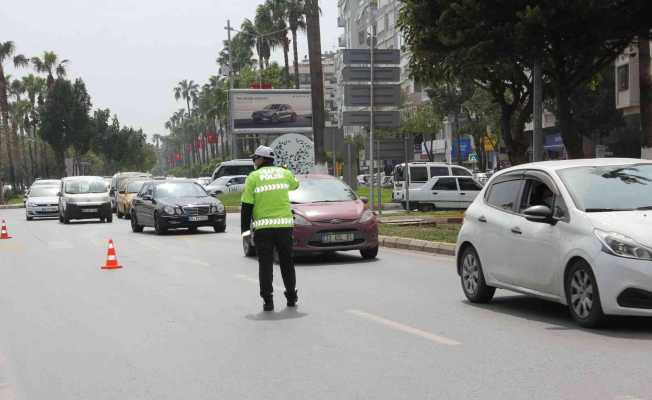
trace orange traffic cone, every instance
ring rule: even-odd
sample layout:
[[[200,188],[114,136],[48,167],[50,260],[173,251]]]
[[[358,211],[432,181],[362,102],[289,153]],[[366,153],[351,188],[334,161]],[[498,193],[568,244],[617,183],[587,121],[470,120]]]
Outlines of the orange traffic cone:
[[[11,238],[8,233],[5,220],[2,220],[2,225],[0,229],[0,240],[2,240],[11,239]]]
[[[123,267],[119,264],[117,260],[116,253],[113,241],[110,239],[108,244],[107,257],[106,263],[105,265],[100,268],[102,269],[119,269]]]

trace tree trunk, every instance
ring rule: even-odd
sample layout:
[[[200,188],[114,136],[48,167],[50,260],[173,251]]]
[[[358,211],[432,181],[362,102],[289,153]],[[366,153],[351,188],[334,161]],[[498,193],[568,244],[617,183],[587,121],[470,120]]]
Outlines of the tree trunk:
[[[293,53],[294,61],[295,87],[296,89],[300,89],[299,65],[298,60],[298,54],[297,35],[297,31],[296,29],[292,30]]]
[[[9,116],[7,93],[6,80],[1,62],[0,65],[0,204],[4,204],[5,200],[4,195],[4,190],[5,178],[4,174],[5,170],[3,161],[5,152],[4,149],[6,147],[8,135],[7,133]]]
[[[305,4],[307,32],[310,65],[312,108],[313,133],[314,137],[315,159],[316,164],[323,164],[326,162],[324,149],[324,130],[325,126],[324,111],[324,96],[323,75],[321,55],[320,13],[318,0],[306,0]]]
[[[652,81],[650,59],[650,42],[648,39],[649,31],[639,34],[639,43],[638,47],[639,61],[640,93],[640,114],[642,133],[642,141],[645,147],[652,148]]]
[[[569,99],[570,95],[566,89],[565,83],[559,82],[556,92],[558,110],[557,111],[558,124],[560,129],[563,140],[569,159],[576,159],[584,157],[581,137],[573,128],[573,120],[570,101]]]
[[[285,88],[289,88],[290,86],[289,64],[289,45],[286,37],[283,43],[284,61],[284,80]]]

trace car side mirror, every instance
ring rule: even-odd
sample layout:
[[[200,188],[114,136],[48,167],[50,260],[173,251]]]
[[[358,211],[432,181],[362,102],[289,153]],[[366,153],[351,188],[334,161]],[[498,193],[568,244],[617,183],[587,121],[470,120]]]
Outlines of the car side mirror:
[[[528,208],[523,211],[524,216],[528,221],[542,223],[550,223],[554,222],[552,209],[547,206],[543,205],[536,205]]]
[[[233,183],[230,182],[226,183],[226,185],[227,187],[233,185],[231,184]]]
[[[151,195],[148,195],[146,194],[142,196],[142,198],[143,200],[152,201],[153,199]]]
[[[61,197],[63,195],[62,192],[58,191],[60,192],[57,192],[57,197]]]
[[[123,190],[124,191],[120,191],[117,193],[121,194],[125,194],[127,192]]]
[[[360,199],[364,204],[368,204],[369,203],[369,199],[366,197],[360,197]]]

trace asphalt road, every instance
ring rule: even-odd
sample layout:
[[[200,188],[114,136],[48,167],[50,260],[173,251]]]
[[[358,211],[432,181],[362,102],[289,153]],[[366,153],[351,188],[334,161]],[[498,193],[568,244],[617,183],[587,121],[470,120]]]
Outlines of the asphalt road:
[[[132,234],[127,221],[119,220],[111,224],[87,223],[60,224],[56,221],[25,222],[23,210],[0,210],[0,218],[7,219],[12,240],[0,241],[0,400],[17,399],[51,400],[90,399],[418,399],[652,399],[652,321],[639,319],[619,319],[607,330],[591,331],[578,329],[561,306],[502,292],[491,306],[473,306],[464,301],[451,259],[382,248],[378,261],[362,262],[357,254],[299,261],[297,267],[301,306],[295,311],[285,309],[280,287],[277,291],[277,312],[264,315],[258,295],[256,261],[242,257],[236,215],[230,215],[227,234],[215,234],[207,228],[195,235],[180,233],[157,237],[150,229],[142,234]],[[108,238],[114,239],[123,270],[103,271]],[[276,285],[282,284],[277,271]]]

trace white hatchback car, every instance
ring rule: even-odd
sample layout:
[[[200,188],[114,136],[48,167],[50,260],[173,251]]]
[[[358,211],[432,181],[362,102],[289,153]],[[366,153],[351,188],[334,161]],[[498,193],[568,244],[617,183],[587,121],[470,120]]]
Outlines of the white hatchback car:
[[[494,175],[467,211],[457,243],[457,263],[463,291],[470,302],[490,302],[497,288],[507,289],[568,305],[573,318],[584,327],[598,327],[608,315],[652,316],[652,161],[633,159],[588,159],[532,163],[507,169]]]

